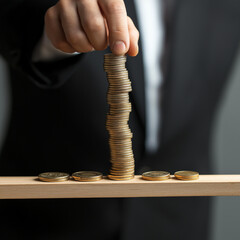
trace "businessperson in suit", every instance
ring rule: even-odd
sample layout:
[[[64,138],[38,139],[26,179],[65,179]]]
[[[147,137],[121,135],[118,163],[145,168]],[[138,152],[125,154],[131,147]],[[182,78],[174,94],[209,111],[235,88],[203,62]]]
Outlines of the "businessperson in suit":
[[[134,135],[133,146],[136,163],[136,174],[148,169],[174,171],[184,169],[196,170],[203,174],[211,172],[211,135],[216,111],[239,44],[240,32],[240,2],[233,0],[187,0],[169,1],[171,15],[165,14],[165,41],[162,60],[159,64],[163,74],[163,82],[160,89],[159,110],[161,123],[159,128],[158,147],[153,151],[148,151],[145,145],[148,121],[145,86],[144,60],[141,38],[138,46],[138,31],[139,19],[136,13],[136,1],[126,0],[76,0],[7,1],[3,0],[0,10],[0,53],[7,61],[9,68],[9,80],[11,84],[12,108],[7,134],[0,158],[0,175],[20,176],[35,175],[45,171],[63,171],[71,173],[80,170],[96,170],[106,174],[109,167],[109,156],[108,137],[105,127],[105,120],[108,107],[106,101],[107,83],[103,67],[103,55],[110,49],[104,50],[108,45],[115,54],[127,54],[134,57],[129,57],[127,65],[133,88],[131,98],[133,109],[131,114],[130,125]],[[65,239],[85,239],[120,240],[137,239],[186,239],[192,235],[197,240],[208,239],[210,199],[203,197],[183,198],[87,199],[1,200],[0,214],[1,218],[0,230],[2,239]],[[73,56],[46,61],[33,61],[33,55],[44,31],[53,47],[67,53],[82,52]]]

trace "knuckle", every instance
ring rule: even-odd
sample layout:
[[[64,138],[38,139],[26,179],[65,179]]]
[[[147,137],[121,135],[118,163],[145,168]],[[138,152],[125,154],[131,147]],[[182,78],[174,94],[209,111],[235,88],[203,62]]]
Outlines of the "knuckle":
[[[104,27],[103,21],[102,20],[98,18],[93,18],[95,19],[92,19],[88,21],[87,20],[85,24],[84,24],[87,29],[92,32],[99,31],[101,31]]]
[[[94,49],[93,48],[89,43],[87,43],[83,44],[84,45],[77,47],[79,48],[76,48],[78,52],[84,52],[82,53],[90,52]]]
[[[139,38],[140,34],[138,30],[134,24],[131,18],[129,16],[128,18],[128,25],[131,30],[132,32],[133,30],[134,35]]]
[[[75,47],[79,46],[79,45],[81,41],[81,40],[77,34],[72,34],[68,36],[67,35],[67,39],[70,44]]]
[[[72,45],[71,46],[79,52],[88,52],[92,50],[92,46],[84,40],[84,38],[80,35],[82,34],[74,34],[67,37],[68,42]]]
[[[107,43],[103,43],[97,46],[94,46],[95,50],[102,51],[106,49],[107,47]]]
[[[120,27],[118,29],[114,29],[111,31],[112,37],[114,35],[115,36],[119,36],[117,37],[124,36],[125,32],[126,34],[126,29],[124,28],[120,28]]]
[[[57,4],[58,7],[60,7],[58,8],[62,10],[63,8],[64,10],[67,4],[66,0],[59,0]]]
[[[45,16],[45,21],[49,21],[54,17],[55,13],[54,7],[51,7],[46,11]]]
[[[136,29],[136,36],[138,40],[140,36],[140,35],[139,31]]]
[[[125,7],[123,2],[121,1],[108,1],[108,3],[106,5],[106,9],[108,13],[119,14],[123,14],[125,11]]]
[[[128,24],[133,25],[133,23],[132,19],[128,16],[127,17]]]
[[[77,50],[80,52],[84,53],[91,52],[93,48],[90,46],[85,46],[84,48]]]
[[[58,49],[58,50],[65,51],[68,45],[64,40],[53,40],[52,43],[54,46],[54,47]]]
[[[87,5],[89,2],[89,0],[79,0],[79,4],[83,5]]]

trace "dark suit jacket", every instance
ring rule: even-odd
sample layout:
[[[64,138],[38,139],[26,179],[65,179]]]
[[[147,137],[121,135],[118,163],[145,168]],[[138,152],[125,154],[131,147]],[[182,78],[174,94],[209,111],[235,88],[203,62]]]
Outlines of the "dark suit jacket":
[[[108,107],[106,101],[107,83],[103,67],[103,52],[94,52],[56,62],[32,64],[31,53],[42,32],[44,11],[56,2],[55,0],[45,0],[39,1],[23,0],[21,1],[3,1],[0,11],[0,52],[9,64],[12,99],[12,112],[8,132],[0,160],[0,175],[34,175],[46,171],[59,171],[72,172],[80,170],[98,170],[106,174],[109,167],[109,157],[108,136],[105,127],[105,120]],[[133,87],[131,98],[133,108],[130,123],[134,135],[133,142],[137,173],[149,169],[160,169],[172,172],[182,169],[190,169],[205,173],[211,172],[210,149],[212,127],[216,110],[237,50],[240,34],[240,3],[236,0],[179,0],[176,5],[169,33],[171,37],[169,56],[162,91],[161,111],[162,117],[160,139],[161,144],[157,153],[151,156],[144,150],[145,128],[145,105],[142,52],[135,58],[128,58],[128,68]],[[195,239],[207,239],[208,228],[209,198],[167,198],[161,199],[143,199],[95,199],[43,200],[1,200],[0,214],[2,221],[0,228],[3,239],[72,239],[76,237],[86,239],[152,239],[186,239],[186,234],[194,234]],[[126,1],[128,13],[137,24],[133,1]]]

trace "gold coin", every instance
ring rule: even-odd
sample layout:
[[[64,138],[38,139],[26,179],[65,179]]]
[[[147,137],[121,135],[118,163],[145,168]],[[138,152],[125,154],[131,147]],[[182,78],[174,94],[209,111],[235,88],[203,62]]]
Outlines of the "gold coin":
[[[126,93],[113,94],[109,92],[107,94],[107,99],[110,101],[117,101],[115,102],[120,103],[120,101],[124,101],[125,103],[125,101],[129,102],[129,95],[130,94]]]
[[[111,53],[107,53],[109,54],[105,54],[104,57],[104,62],[108,62],[109,61],[111,63],[113,63],[113,61],[119,62],[124,61],[126,61],[126,57],[125,55],[119,56],[115,55]]]
[[[190,171],[185,170],[181,171],[178,171],[174,173],[175,177],[180,180],[197,180],[199,177],[199,173],[194,171]]]
[[[132,160],[134,156],[133,153],[125,154],[124,152],[121,154],[115,155],[111,154],[111,159],[113,159],[111,160],[116,159],[124,161]]]
[[[110,138],[109,141],[109,143],[113,145],[119,145],[124,146],[128,147],[126,146],[130,146],[132,145],[128,145],[132,143],[131,140],[131,138],[122,140],[119,140]]]
[[[131,140],[131,138],[128,139],[128,138],[124,139],[115,139],[115,143],[111,142],[109,142],[109,143],[111,147],[111,152],[114,153],[120,153],[121,151],[121,154],[123,150],[127,152],[132,152],[132,146],[131,142],[127,144],[122,144],[122,141],[125,140]],[[111,134],[110,137],[112,137]],[[119,142],[116,141],[119,140]]]
[[[128,153],[122,152],[117,154],[111,153],[111,157],[112,157],[115,158],[113,157],[120,158],[124,158],[122,159],[127,158],[128,159],[134,156],[132,152]]]
[[[80,172],[76,172],[72,174],[72,177],[75,179],[73,180],[80,181],[96,181],[101,180],[103,176],[102,173],[94,171],[78,171]]]
[[[112,139],[108,141],[110,142],[109,143],[113,146],[121,147],[122,145],[122,147],[127,149],[129,146],[130,150],[132,146],[131,138],[122,139],[118,139],[110,138]],[[110,136],[111,137],[111,133]]]
[[[110,161],[113,165],[114,163],[116,167],[118,162],[120,164],[118,165],[130,166],[134,165],[130,163],[134,161],[133,158],[134,157],[124,157],[126,158],[122,157],[111,157]]]
[[[134,160],[133,156],[127,158],[119,157],[115,157],[110,159],[110,160],[112,163],[113,164],[116,166],[118,165],[120,166],[124,166],[122,165],[127,166],[133,166],[134,164]]]
[[[111,173],[109,175],[111,179],[116,180],[129,180],[133,178],[134,177],[134,173],[128,174],[129,175],[125,174],[127,175],[123,174],[125,175],[121,174],[117,174]]]
[[[114,165],[113,163],[113,166],[111,168],[112,171],[126,171],[127,172],[134,171],[135,167],[133,164],[133,166],[121,165],[123,166],[119,165]]]
[[[134,167],[134,158],[132,157],[130,158],[127,159],[129,160],[122,160],[122,158],[114,158],[114,160],[110,159],[110,160],[112,164],[112,166],[118,167],[122,166],[123,167]],[[115,161],[116,160],[118,161]]]
[[[109,91],[112,91],[110,92],[114,94],[117,93],[115,94],[130,92],[132,91],[132,87],[130,85],[129,87],[123,88],[117,88],[111,87],[110,86]]]
[[[109,66],[106,68],[107,76],[108,80],[111,79],[109,80],[122,77],[123,78],[128,78],[129,76],[128,72],[127,72],[126,68],[121,68],[121,71],[117,71],[115,70],[119,68],[119,66],[115,68],[111,66]],[[113,70],[115,71],[112,71]]]
[[[129,156],[129,154],[132,154],[132,150],[131,147],[123,147],[119,146],[119,148],[117,145],[117,147],[111,144],[110,143],[111,152],[110,150],[111,156],[121,156],[119,155]]]
[[[45,172],[40,174],[39,173],[38,178],[39,180],[47,182],[58,182],[65,181],[69,180],[70,175],[68,173],[58,172]]]
[[[115,86],[113,85],[117,86],[121,86],[122,84],[125,85],[131,85],[131,82],[129,78],[128,77],[124,77],[118,76],[119,77],[111,78],[113,77],[108,78],[109,84],[110,85]]]
[[[131,111],[131,110],[117,109],[109,109],[110,114],[115,115],[119,115],[127,113],[129,113],[130,115]]]
[[[130,116],[129,112],[126,114],[125,115],[126,111],[124,114],[112,115],[107,115],[107,121],[118,122],[122,122],[120,121],[127,123],[129,119],[129,114]]]
[[[128,90],[129,87],[131,87],[131,82],[124,83],[122,82],[118,82],[116,83],[110,83],[109,88],[110,86],[109,90],[115,90],[113,91],[117,90],[116,91],[119,89],[124,90]]]
[[[110,105],[110,109],[111,108],[115,109],[113,108],[120,108],[118,107],[122,108],[126,108],[125,109],[131,108],[131,103],[127,101],[122,101],[120,102],[113,103]]]
[[[123,88],[124,86],[124,89],[129,87],[130,85],[131,87],[131,82],[128,80],[123,80],[125,81],[121,80],[123,81],[118,80],[120,81],[114,81],[110,82],[110,87],[117,88]]]
[[[110,174],[114,176],[129,177],[133,175],[134,175],[134,170],[132,171],[126,172],[120,171],[116,171],[110,170]]]
[[[112,166],[111,169],[116,169],[114,170],[121,169],[134,169],[135,165],[134,167],[134,161],[132,164],[128,163],[122,164],[118,162],[114,163],[116,162],[112,162]]]
[[[109,179],[114,180],[121,181],[130,180],[134,178],[134,175],[129,176],[125,177],[114,176],[110,174],[108,176]]]
[[[129,168],[119,167],[111,167],[111,172],[118,172],[125,173],[134,172],[135,168],[133,167]]]
[[[123,125],[117,125],[113,126],[109,125],[106,125],[106,127],[110,134],[111,140],[112,142],[116,142],[118,139],[120,142],[121,138],[123,140],[131,139],[133,136],[132,131],[131,133],[130,129],[127,129],[122,132],[120,129],[121,129]]]
[[[116,132],[117,134],[117,132],[122,133],[122,132],[125,133],[125,132],[127,133],[131,133],[131,131],[127,125],[127,123],[123,124],[125,125],[120,125],[120,126],[116,124],[115,126],[108,125],[106,126],[110,129],[108,130],[112,132],[109,133],[113,132],[112,133]]]
[[[124,165],[112,163],[111,169],[116,171],[121,170],[121,171],[124,170],[128,171],[129,170],[134,170],[135,168],[134,164],[131,165],[123,164]]]
[[[145,180],[154,181],[159,181],[166,180],[170,178],[170,173],[165,171],[149,171],[147,172],[146,172],[142,174],[142,178]]]
[[[121,114],[123,112],[131,112],[131,107],[128,108],[124,108],[120,106],[118,107],[114,107],[110,108],[110,112],[109,110],[110,114]]]
[[[120,89],[122,90],[120,91],[125,90],[126,93],[129,89],[129,87],[131,91],[131,82],[129,82],[127,83],[122,84],[124,83],[119,84],[121,83],[117,84],[111,83],[109,85],[109,89],[108,87],[109,93],[110,91],[112,95],[114,93],[112,92],[118,91]]]
[[[112,93],[116,94],[115,93],[117,94],[122,93],[126,93],[126,92],[130,93],[132,90],[132,88],[130,87],[126,89],[122,89],[116,90],[111,89]]]
[[[118,130],[121,134],[121,129],[125,127],[126,124],[127,126],[127,122],[125,121],[120,122],[119,120],[118,122],[116,121],[108,120],[106,123],[106,127],[110,128],[108,129],[112,131],[113,134],[115,130],[116,131]],[[124,131],[127,131],[131,133],[130,129],[125,128],[127,129]]]

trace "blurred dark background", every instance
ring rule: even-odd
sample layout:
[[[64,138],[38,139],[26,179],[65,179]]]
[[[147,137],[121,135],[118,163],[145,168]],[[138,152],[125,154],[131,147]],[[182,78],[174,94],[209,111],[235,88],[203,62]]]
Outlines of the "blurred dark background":
[[[214,162],[214,173],[225,174],[240,174],[240,163],[239,159],[240,153],[240,130],[239,126],[240,120],[240,107],[239,109],[240,97],[240,51],[239,51],[230,75],[230,80],[226,89],[215,123],[215,133],[212,142],[212,151]],[[212,213],[213,211],[212,224],[211,240],[237,239],[235,238],[240,235],[239,220],[240,210],[239,205],[240,201],[240,197],[216,197],[214,199]],[[3,59],[0,57],[0,151],[7,131],[11,105],[11,98],[9,95],[9,86],[7,73],[5,64]]]

